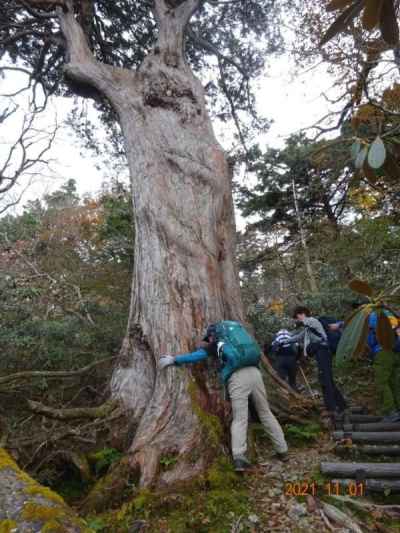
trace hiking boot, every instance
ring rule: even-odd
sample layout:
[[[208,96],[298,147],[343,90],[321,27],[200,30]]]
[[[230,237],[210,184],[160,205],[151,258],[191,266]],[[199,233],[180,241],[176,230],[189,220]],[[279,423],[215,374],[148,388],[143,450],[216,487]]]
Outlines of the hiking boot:
[[[244,456],[240,456],[233,459],[234,468],[236,472],[242,472],[251,468],[253,466],[252,465],[248,459]]]
[[[273,458],[278,460],[282,462],[288,462],[289,460],[289,455],[287,451],[285,452],[275,452],[275,455],[274,453]]]

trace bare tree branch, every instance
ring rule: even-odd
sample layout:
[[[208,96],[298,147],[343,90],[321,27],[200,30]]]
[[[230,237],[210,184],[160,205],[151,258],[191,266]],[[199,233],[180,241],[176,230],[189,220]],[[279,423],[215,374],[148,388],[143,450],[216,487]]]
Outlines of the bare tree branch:
[[[99,406],[95,407],[65,408],[54,408],[46,406],[37,401],[28,400],[29,409],[34,413],[46,416],[46,417],[58,420],[71,420],[81,418],[97,419],[106,417],[117,408],[118,404],[115,400],[109,400]]]
[[[96,366],[111,361],[115,358],[113,357],[109,358],[106,358],[93,362],[88,365],[77,370],[63,371],[24,371],[12,374],[5,376],[0,376],[0,385],[1,385],[17,381],[23,381],[27,379],[31,379],[37,377],[41,378],[56,379],[67,378],[72,377],[79,376],[87,372]]]
[[[198,35],[194,33],[193,29],[189,27],[187,31],[188,35],[199,45],[213,54],[217,57],[225,62],[229,63],[235,67],[242,75],[245,79],[249,79],[249,73],[243,69],[241,65],[232,58],[223,54],[210,42]]]
[[[46,131],[36,127],[35,123],[42,108],[37,107],[34,110],[24,115],[20,134],[5,152],[0,163],[0,195],[4,196],[13,188],[26,176],[33,171],[49,164],[49,160],[46,159],[46,154],[50,151],[56,136],[58,129],[57,121],[51,130]],[[4,129],[7,128],[6,119],[11,119],[20,108],[15,104],[13,110],[8,105],[0,114],[1,119],[0,123]],[[1,212],[4,212],[9,206],[14,205],[21,199],[22,195],[26,190],[25,186],[17,197],[19,200],[14,199],[6,201],[6,206],[1,207]]]

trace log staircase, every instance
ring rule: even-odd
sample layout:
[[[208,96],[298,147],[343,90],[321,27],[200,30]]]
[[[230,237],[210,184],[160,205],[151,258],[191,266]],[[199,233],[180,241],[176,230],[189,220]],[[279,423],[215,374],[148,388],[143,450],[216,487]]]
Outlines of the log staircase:
[[[335,452],[339,457],[353,460],[344,462],[321,462],[321,473],[332,478],[330,482],[333,491],[345,490],[350,495],[358,496],[374,492],[389,494],[400,493],[400,422],[396,423],[384,422],[382,417],[367,414],[367,410],[363,408],[351,408],[341,416],[336,417],[335,429],[332,433],[332,437],[336,444]],[[371,456],[371,462],[367,461]],[[386,462],[380,462],[381,458]]]

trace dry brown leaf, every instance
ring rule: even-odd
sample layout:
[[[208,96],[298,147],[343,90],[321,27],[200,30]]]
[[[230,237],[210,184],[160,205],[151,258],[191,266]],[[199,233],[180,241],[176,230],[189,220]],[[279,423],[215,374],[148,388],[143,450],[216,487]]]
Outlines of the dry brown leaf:
[[[383,0],[383,3],[380,16],[380,26],[382,37],[386,43],[393,46],[397,45],[399,41],[399,29],[397,21],[394,7],[393,0]]]
[[[383,3],[383,0],[366,0],[365,7],[363,14],[362,20],[362,24],[365,29],[370,30],[377,26],[380,20],[380,16]]]
[[[366,282],[362,280],[358,279],[354,279],[349,282],[349,287],[354,291],[361,294],[371,297],[373,296],[373,290],[370,285]]]
[[[363,171],[366,178],[370,183],[375,184],[377,180],[377,177],[374,170],[369,166],[367,162],[365,162],[363,166]]]
[[[353,0],[333,0],[327,5],[326,10],[329,11],[333,11],[344,8],[345,7],[353,2]]]
[[[398,181],[400,178],[400,169],[394,156],[389,152],[388,151],[387,155],[383,168],[385,175],[386,178],[390,181]]]
[[[359,15],[364,5],[364,0],[357,0],[343,11],[331,25],[326,32],[322,38],[320,42],[320,46],[323,46],[325,44],[336,35],[345,29],[348,25],[355,17]]]

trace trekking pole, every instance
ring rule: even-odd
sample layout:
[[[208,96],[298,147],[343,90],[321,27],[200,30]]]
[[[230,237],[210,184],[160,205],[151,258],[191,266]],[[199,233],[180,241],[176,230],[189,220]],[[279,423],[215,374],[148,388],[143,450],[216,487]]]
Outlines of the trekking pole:
[[[312,399],[315,404],[315,399],[314,394],[303,370],[300,364],[299,367],[304,380],[307,386],[310,393]]]

